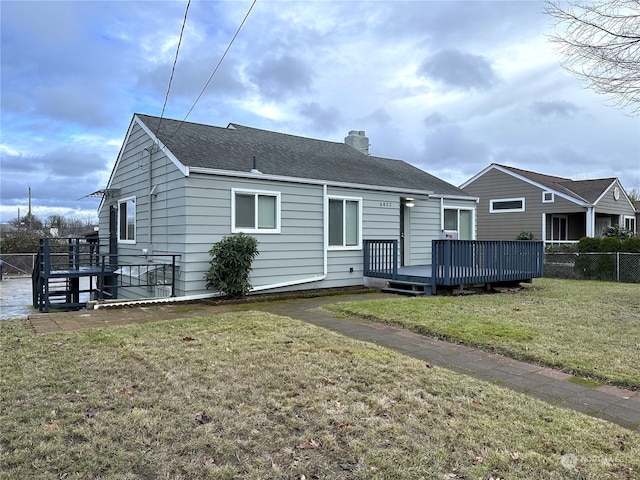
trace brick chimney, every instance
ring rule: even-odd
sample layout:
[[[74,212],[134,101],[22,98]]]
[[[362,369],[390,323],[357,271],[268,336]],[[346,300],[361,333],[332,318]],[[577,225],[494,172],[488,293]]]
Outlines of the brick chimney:
[[[348,145],[366,155],[369,155],[369,139],[365,135],[365,131],[359,131],[353,130],[348,132],[350,133],[345,138],[345,144]]]

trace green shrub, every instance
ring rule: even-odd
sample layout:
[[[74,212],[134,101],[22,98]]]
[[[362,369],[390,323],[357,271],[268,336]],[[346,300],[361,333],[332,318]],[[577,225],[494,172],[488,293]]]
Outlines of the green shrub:
[[[579,240],[577,250],[581,253],[592,252],[596,252],[600,251],[601,238],[597,237],[583,237]]]
[[[228,236],[213,245],[209,252],[212,257],[209,270],[205,275],[207,289],[213,289],[222,291],[231,298],[241,298],[250,290],[251,286],[249,276],[253,260],[258,254],[258,241],[254,237],[240,233],[233,236]]]
[[[607,237],[602,238],[599,247],[599,252],[619,252],[621,249],[621,242],[620,238],[613,236]]]
[[[522,240],[531,241],[535,240],[535,236],[533,232],[527,231],[522,231],[517,235],[516,240]]]
[[[635,235],[633,231],[625,228],[619,225],[614,225],[607,227],[603,230],[602,237],[614,237],[623,240],[627,238],[632,237]]]
[[[636,253],[640,253],[640,237],[635,236],[624,239],[622,242],[621,247],[621,251],[623,252]]]

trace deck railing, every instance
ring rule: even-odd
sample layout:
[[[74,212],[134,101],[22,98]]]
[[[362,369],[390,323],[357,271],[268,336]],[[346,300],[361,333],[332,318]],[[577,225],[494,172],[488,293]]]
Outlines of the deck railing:
[[[544,242],[526,241],[482,241],[460,240],[432,240],[432,269],[433,275],[432,282],[436,285],[457,285],[525,280],[541,277],[543,272],[544,248]]]
[[[81,295],[98,300],[118,299],[118,287],[146,287],[154,296],[159,292],[164,296],[174,296],[179,254],[154,254],[152,258],[140,257],[139,262],[130,262],[125,265],[119,264],[116,239],[82,238],[42,238],[32,274],[33,296],[33,307],[48,313],[51,308],[81,308],[86,306],[86,301],[80,299]],[[80,278],[88,278],[88,289],[80,286]]]
[[[364,277],[390,278],[396,278],[398,270],[398,240],[363,240],[364,256]]]
[[[449,240],[432,240],[431,276],[423,279],[425,283],[431,283],[433,292],[438,285],[448,286],[528,280],[541,277],[543,273],[544,243],[535,241],[489,241]],[[398,280],[398,240],[364,240],[364,276]],[[426,258],[425,266],[430,263]]]

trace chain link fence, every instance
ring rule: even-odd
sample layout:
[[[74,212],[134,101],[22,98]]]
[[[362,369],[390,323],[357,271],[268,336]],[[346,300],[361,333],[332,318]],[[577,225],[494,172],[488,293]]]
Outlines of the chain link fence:
[[[640,253],[611,252],[613,253],[545,253],[544,266],[544,276],[551,278],[584,279],[611,281],[630,283],[640,283]]]
[[[4,275],[16,276],[17,275],[23,276],[24,275],[31,275],[36,261],[37,253],[22,253],[20,254],[0,254],[0,258],[4,263],[2,268]]]

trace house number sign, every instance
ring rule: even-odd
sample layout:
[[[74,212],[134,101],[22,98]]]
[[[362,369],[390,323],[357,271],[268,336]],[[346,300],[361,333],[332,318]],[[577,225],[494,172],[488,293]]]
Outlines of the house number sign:
[[[392,202],[380,202],[380,207],[393,207]]]

